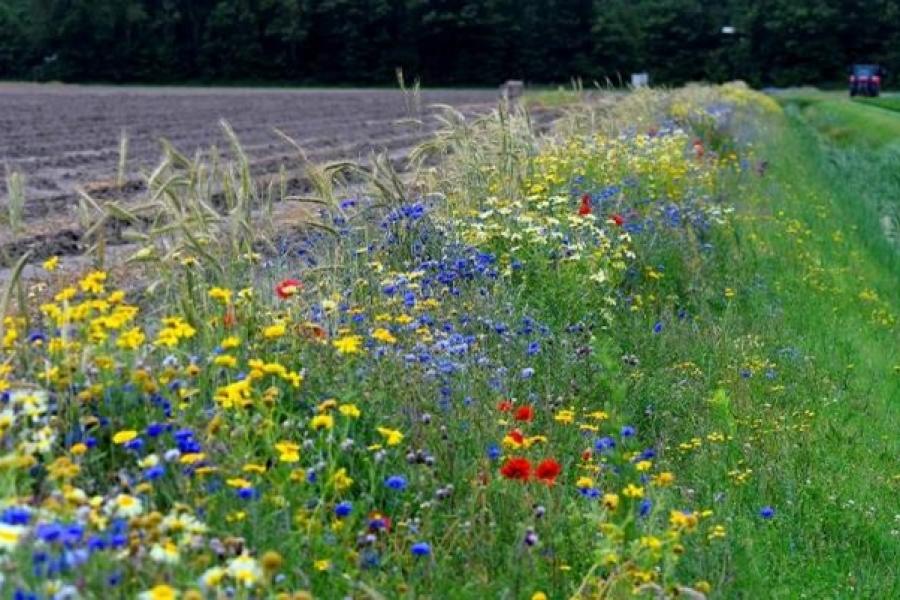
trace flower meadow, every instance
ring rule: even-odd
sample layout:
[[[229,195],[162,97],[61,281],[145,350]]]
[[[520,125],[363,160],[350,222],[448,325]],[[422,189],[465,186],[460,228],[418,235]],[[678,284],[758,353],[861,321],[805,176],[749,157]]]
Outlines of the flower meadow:
[[[717,593],[718,557],[730,544],[729,517],[700,496],[679,465],[698,449],[807,429],[814,414],[798,411],[776,426],[730,414],[728,395],[720,389],[705,403],[723,426],[682,439],[671,439],[635,395],[646,375],[623,335],[639,327],[652,341],[691,321],[690,290],[682,271],[720,260],[717,240],[732,227],[734,202],[748,181],[762,176],[746,123],[781,110],[771,100],[737,85],[640,95],[621,101],[604,127],[590,127],[574,112],[551,134],[538,136],[505,110],[444,138],[457,145],[393,202],[354,188],[317,212],[319,226],[298,236],[273,239],[274,251],[248,246],[216,270],[203,255],[180,252],[163,266],[165,285],[143,290],[122,269],[93,270],[73,280],[46,261],[47,283],[30,286],[25,310],[13,310],[4,322],[0,368],[0,579],[3,596],[17,599],[123,597],[152,599],[472,597],[541,598],[701,597]],[[748,337],[731,360],[734,385],[777,386],[780,366],[792,353],[767,354]],[[726,483],[739,487],[754,475],[740,457],[720,457]],[[756,518],[762,528],[779,519],[779,506],[759,497]],[[686,382],[703,369],[687,360],[670,368]],[[719,302],[732,303],[735,291],[726,287]]]

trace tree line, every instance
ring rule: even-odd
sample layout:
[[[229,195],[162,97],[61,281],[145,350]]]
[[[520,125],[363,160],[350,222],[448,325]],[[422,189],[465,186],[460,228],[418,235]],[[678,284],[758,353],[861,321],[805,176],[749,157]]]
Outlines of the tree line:
[[[390,85],[397,67],[428,85],[496,84],[512,77],[534,83],[565,81],[575,76],[589,81],[626,81],[631,72],[648,71],[656,84],[740,78],[756,85],[784,85],[843,81],[849,63],[879,62],[892,72],[900,68],[900,0],[492,0],[0,0],[0,79],[125,82],[219,82]],[[722,33],[725,26],[734,27],[734,34]]]

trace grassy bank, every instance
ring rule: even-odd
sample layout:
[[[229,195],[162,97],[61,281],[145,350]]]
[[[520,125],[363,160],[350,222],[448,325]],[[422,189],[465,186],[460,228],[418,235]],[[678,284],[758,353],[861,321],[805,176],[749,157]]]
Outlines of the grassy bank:
[[[27,291],[4,324],[2,498],[4,585],[26,596],[62,589],[91,596],[110,588],[148,598],[445,597],[449,598],[802,597],[892,597],[898,592],[897,444],[897,255],[882,223],[891,177],[861,194],[856,184],[888,146],[855,144],[819,125],[808,101],[781,109],[773,100],[739,86],[639,92],[614,102],[571,102],[551,135],[537,137],[525,115],[501,110],[474,122],[448,110],[442,131],[413,154],[412,181],[401,181],[385,159],[366,172],[344,165],[310,169],[316,194],[294,200],[312,206],[300,236],[266,240],[255,206],[275,193],[256,190],[234,138],[235,165],[219,166],[226,182],[226,217],[214,216],[205,167],[173,153],[147,184],[161,210],[137,255],[155,282],[146,291],[119,291],[103,271]],[[121,206],[105,207],[119,219],[131,218]]]
[[[879,224],[883,200],[898,198],[897,181],[884,171],[875,185],[863,183],[873,170],[866,149],[837,147],[816,132],[821,106],[811,115],[790,107],[787,116],[772,120],[756,151],[767,166],[744,192],[733,227],[716,241],[725,259],[692,274],[689,296],[680,301],[694,305],[693,318],[675,321],[666,335],[650,336],[643,320],[626,337],[654,357],[636,385],[638,395],[656,407],[653,418],[660,435],[672,439],[671,447],[687,442],[682,465],[702,502],[727,515],[734,542],[695,567],[718,570],[731,595],[754,597],[891,597],[897,594],[898,533],[896,503],[898,480],[897,403],[900,387],[896,316],[899,310],[898,255]],[[866,121],[867,111],[853,114],[870,132],[879,126]],[[759,516],[764,506],[776,507],[771,521]],[[853,107],[828,113],[844,116]],[[685,284],[681,280],[666,292]]]

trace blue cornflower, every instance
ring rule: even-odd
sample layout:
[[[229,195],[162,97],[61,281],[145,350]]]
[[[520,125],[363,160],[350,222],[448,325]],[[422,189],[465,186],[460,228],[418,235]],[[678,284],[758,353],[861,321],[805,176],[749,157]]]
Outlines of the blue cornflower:
[[[10,506],[0,513],[0,522],[10,525],[26,525],[30,522],[31,512],[27,507],[14,506]]]
[[[775,514],[774,508],[770,506],[763,506],[759,512],[759,516],[764,519],[768,520],[773,518]]]
[[[534,369],[530,367],[526,367],[521,370],[520,374],[521,378],[525,379],[529,379],[530,378],[534,375],[535,371]]]
[[[653,333],[656,334],[660,334],[663,329],[663,323],[660,321],[658,321],[654,324],[653,329]]]
[[[416,556],[428,556],[431,552],[430,545],[426,542],[418,542],[412,545],[411,550],[412,554]]]
[[[586,498],[591,499],[595,499],[601,496],[601,492],[598,488],[589,487],[587,488],[579,488],[579,492]]]
[[[344,518],[350,515],[352,511],[352,503],[348,501],[342,501],[335,506],[334,511],[335,515],[339,518]]]
[[[625,425],[627,426],[622,427],[621,432],[620,432],[622,437],[631,437],[635,435],[636,431],[633,426]]]
[[[162,433],[165,429],[165,425],[160,423],[152,423],[146,427],[146,435],[152,438],[156,437]]]
[[[527,356],[533,356],[539,353],[541,349],[540,343],[536,341],[532,341],[528,346],[526,352]]]
[[[396,490],[400,491],[404,490],[407,486],[407,481],[405,477],[401,475],[391,475],[385,479],[385,485],[390,488]]]
[[[141,437],[137,437],[125,443],[124,446],[126,449],[134,451],[140,451],[144,446],[144,441]]]
[[[151,481],[155,480],[161,477],[165,474],[165,467],[162,465],[156,465],[145,470],[143,474],[145,479]]]
[[[490,444],[487,450],[487,454],[490,460],[496,460],[500,458],[501,452],[499,446],[495,444]]]
[[[252,487],[243,487],[236,490],[237,496],[243,500],[253,500],[259,497],[258,491]]]
[[[41,331],[34,331],[29,334],[27,340],[29,344],[33,344],[39,342],[43,343],[47,341],[47,336]]]
[[[595,449],[599,452],[603,452],[615,448],[616,444],[615,440],[611,436],[606,436],[596,440],[595,445]]]
[[[643,499],[640,503],[638,509],[639,516],[645,517],[651,512],[653,504],[651,500],[647,499]]]

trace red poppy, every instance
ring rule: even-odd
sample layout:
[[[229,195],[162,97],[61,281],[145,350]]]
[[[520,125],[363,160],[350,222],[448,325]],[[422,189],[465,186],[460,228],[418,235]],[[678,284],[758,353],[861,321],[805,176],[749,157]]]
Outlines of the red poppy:
[[[540,462],[535,469],[535,477],[547,485],[554,485],[556,478],[561,474],[561,466],[555,459],[549,458]]]
[[[585,216],[591,214],[592,207],[591,202],[591,198],[589,194],[585,193],[581,198],[581,202],[577,213],[581,216]]]
[[[625,220],[620,214],[616,213],[612,215],[611,214],[610,219],[613,221],[616,226],[620,226],[624,224]]]
[[[521,445],[524,443],[524,437],[522,433],[519,429],[513,429],[508,435],[512,440],[516,442],[516,444]]]
[[[526,481],[529,479],[531,471],[531,464],[526,458],[518,457],[514,457],[506,460],[501,469],[501,473],[505,478]]]
[[[499,403],[497,407],[500,412],[509,412],[512,408],[512,402],[509,400],[504,400]]]
[[[302,285],[300,281],[296,279],[285,279],[276,285],[275,290],[278,297],[282,299],[287,299],[299,292]]]
[[[583,461],[590,461],[592,458],[592,451],[589,449],[587,449],[582,452],[581,457]]]
[[[534,416],[534,409],[530,405],[526,405],[518,408],[515,413],[515,420],[520,421],[524,421],[529,422],[533,420]]]

